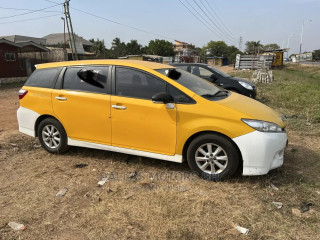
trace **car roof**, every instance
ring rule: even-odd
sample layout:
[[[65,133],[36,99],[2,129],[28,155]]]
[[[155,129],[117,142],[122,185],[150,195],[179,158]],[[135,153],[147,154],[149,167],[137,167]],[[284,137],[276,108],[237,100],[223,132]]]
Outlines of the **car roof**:
[[[41,69],[58,67],[77,66],[98,65],[116,65],[134,67],[143,67],[151,69],[159,69],[172,68],[172,66],[164,64],[153,62],[147,61],[133,60],[113,59],[102,59],[96,60],[88,60],[72,61],[58,62],[54,62],[42,64],[37,65],[37,69]]]
[[[197,65],[204,66],[208,66],[208,64],[202,63],[172,63],[169,65],[175,66],[184,65],[188,65],[186,66],[191,65]]]

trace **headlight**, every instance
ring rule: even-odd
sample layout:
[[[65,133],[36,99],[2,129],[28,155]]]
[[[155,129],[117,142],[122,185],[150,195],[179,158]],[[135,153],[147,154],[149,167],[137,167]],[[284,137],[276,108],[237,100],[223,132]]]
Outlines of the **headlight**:
[[[264,132],[284,132],[284,128],[283,130],[281,127],[274,123],[264,121],[256,120],[246,119],[242,119],[242,121],[251,127],[259,131]]]
[[[239,84],[240,84],[245,88],[251,90],[253,90],[253,87],[249,84],[245,82],[239,81],[238,80]]]

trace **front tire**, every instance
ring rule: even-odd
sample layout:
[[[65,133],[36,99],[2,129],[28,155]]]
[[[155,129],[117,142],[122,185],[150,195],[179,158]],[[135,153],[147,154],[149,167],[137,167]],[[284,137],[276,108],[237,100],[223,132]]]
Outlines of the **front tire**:
[[[67,139],[67,135],[61,123],[55,119],[53,118],[46,118],[39,124],[38,131],[38,137],[41,144],[44,149],[49,152],[55,154],[60,154],[65,152],[68,150]]]
[[[189,165],[191,169],[199,174],[203,179],[213,181],[218,181],[231,177],[237,171],[239,164],[240,160],[240,156],[238,151],[232,142],[228,138],[215,134],[204,134],[194,139],[191,143],[188,148],[187,155],[187,160]]]

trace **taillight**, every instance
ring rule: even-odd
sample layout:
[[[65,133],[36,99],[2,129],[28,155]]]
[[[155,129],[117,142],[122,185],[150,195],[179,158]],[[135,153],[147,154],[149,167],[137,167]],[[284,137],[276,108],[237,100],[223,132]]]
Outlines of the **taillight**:
[[[19,99],[21,100],[28,92],[28,90],[22,89],[20,89],[19,92]]]

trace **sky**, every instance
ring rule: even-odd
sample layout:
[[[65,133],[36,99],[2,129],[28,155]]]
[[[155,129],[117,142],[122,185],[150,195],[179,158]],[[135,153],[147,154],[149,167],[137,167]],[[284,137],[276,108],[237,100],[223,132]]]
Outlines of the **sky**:
[[[298,53],[303,19],[304,25],[302,51],[312,51],[320,48],[320,0],[219,0],[103,0],[70,0],[70,11],[74,32],[86,39],[104,39],[106,47],[110,48],[112,40],[118,36],[124,43],[136,38],[141,45],[147,45],[152,39],[165,39],[172,42],[176,40],[187,42],[203,48],[209,41],[225,40],[228,45],[239,46],[240,36],[243,40],[242,51],[246,41],[259,41],[263,44],[276,43],[281,47],[287,47],[289,38],[290,53]],[[13,35],[20,35],[36,37],[42,37],[50,33],[63,33],[63,20],[61,20],[63,9],[62,5],[56,5],[64,0],[14,0],[8,1],[0,0],[0,36]],[[3,8],[14,8],[34,10],[48,8],[41,11],[31,13],[27,10],[5,9]],[[83,11],[103,18],[101,18],[86,14],[77,10]],[[184,5],[188,7],[198,18],[193,15]],[[138,32],[135,28],[143,30]],[[196,9],[201,16],[196,14]]]

